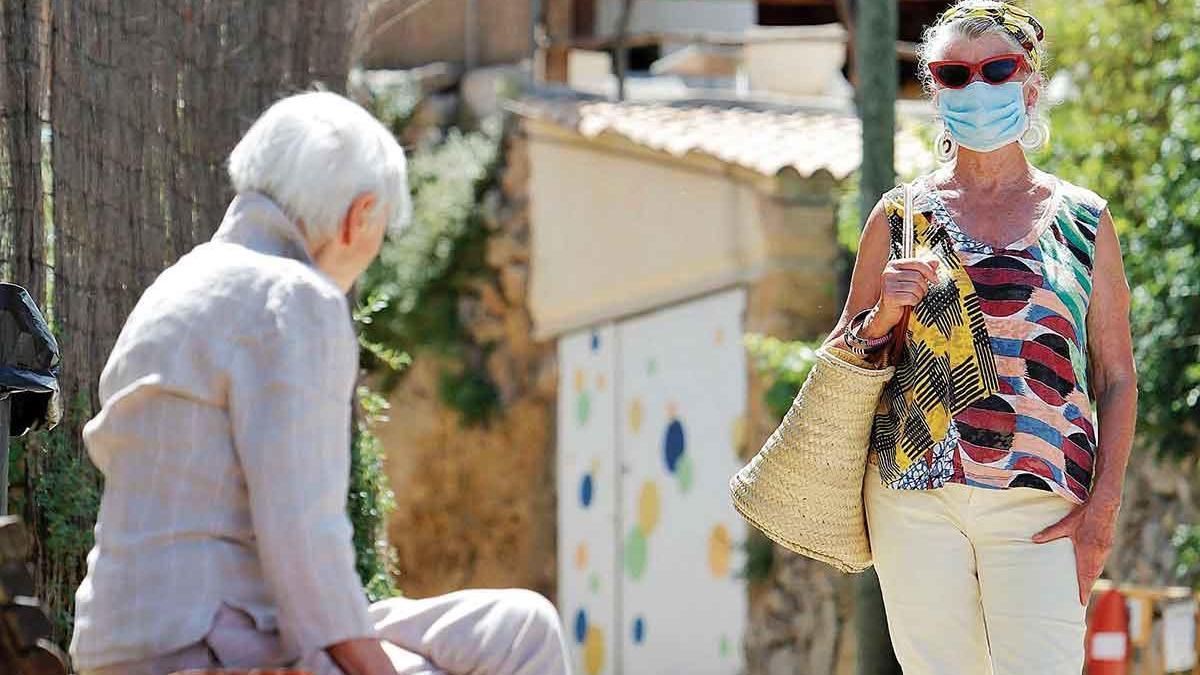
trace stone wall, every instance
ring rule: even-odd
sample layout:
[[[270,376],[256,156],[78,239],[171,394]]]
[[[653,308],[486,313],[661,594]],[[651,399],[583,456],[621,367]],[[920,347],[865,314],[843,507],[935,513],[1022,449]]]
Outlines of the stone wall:
[[[385,466],[398,506],[389,519],[389,537],[398,557],[399,585],[406,595],[421,597],[467,587],[528,587],[553,597],[556,568],[555,550],[554,425],[556,377],[554,343],[533,341],[526,300],[529,254],[527,197],[528,159],[523,132],[510,121],[506,126],[501,184],[484,197],[482,208],[489,233],[485,272],[460,302],[459,314],[475,345],[466,358],[481,359],[500,396],[497,415],[481,426],[469,426],[439,400],[439,378],[443,368],[460,365],[447,357],[418,353],[405,378],[391,396],[390,419],[377,430],[386,452]]]
[[[1176,525],[1200,523],[1200,511],[1196,499],[1200,478],[1195,457],[1189,457],[1180,462],[1159,460],[1150,450],[1135,448],[1130,458],[1115,544],[1103,576],[1117,582],[1151,586],[1176,585],[1182,583],[1174,575],[1176,556],[1170,540]]]

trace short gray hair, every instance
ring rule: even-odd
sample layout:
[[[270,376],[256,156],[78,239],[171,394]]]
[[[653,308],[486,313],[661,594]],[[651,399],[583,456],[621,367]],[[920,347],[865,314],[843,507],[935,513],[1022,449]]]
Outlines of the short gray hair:
[[[269,107],[253,124],[231,152],[228,163],[229,176],[236,192],[261,192],[274,200],[291,219],[302,222],[308,242],[318,244],[332,237],[354,198],[367,191],[377,198],[376,213],[394,232],[403,229],[412,218],[405,153],[388,129],[361,106],[335,93],[319,91],[288,96]]]

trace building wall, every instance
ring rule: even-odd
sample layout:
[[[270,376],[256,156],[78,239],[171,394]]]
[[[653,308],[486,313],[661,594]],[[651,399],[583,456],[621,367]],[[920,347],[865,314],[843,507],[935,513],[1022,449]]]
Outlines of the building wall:
[[[719,163],[684,163],[659,153],[632,151],[541,133],[532,133],[530,146],[532,170],[533,273],[530,302],[538,335],[553,334],[708,293],[741,282],[750,266],[767,257],[766,243],[753,227],[759,205],[753,187],[728,175]]]
[[[840,312],[844,291],[840,284],[842,255],[835,236],[835,181],[825,172],[804,178],[789,170],[776,177],[758,179],[696,158],[677,158],[607,142],[603,137],[585,142],[546,133],[531,135],[533,254],[532,306],[538,330],[552,332],[596,320],[613,319],[705,293],[712,287],[736,281],[746,289],[745,330],[787,338],[811,339],[828,333]],[[776,548],[776,563],[768,577],[750,585],[742,657],[748,673],[846,673],[853,667],[852,580],[821,564]],[[744,459],[755,452],[777,423],[763,405],[764,386],[749,368],[748,423],[740,448]]]
[[[630,31],[714,31],[738,33],[756,23],[756,4],[750,0],[639,0],[634,5]],[[595,30],[597,35],[613,35],[615,31],[622,4],[621,0],[597,0]]]
[[[413,68],[437,61],[465,63],[468,0],[434,0],[412,11],[400,21],[391,22],[392,17],[415,5],[414,0],[389,0],[373,13],[369,47],[363,59],[364,68],[385,69]],[[530,52],[530,1],[526,0],[476,0],[478,23],[476,47],[478,66],[512,63],[528,56]]]

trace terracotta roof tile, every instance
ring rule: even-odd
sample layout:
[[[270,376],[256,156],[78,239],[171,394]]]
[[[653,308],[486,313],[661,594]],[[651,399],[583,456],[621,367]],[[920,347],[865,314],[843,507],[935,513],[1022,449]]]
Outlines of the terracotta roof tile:
[[[847,113],[775,106],[765,110],[729,102],[619,102],[526,96],[509,106],[522,115],[553,121],[590,138],[613,133],[642,146],[681,156],[693,151],[770,176],[790,167],[806,178],[823,169],[839,180],[851,174],[861,163],[861,125],[857,117]],[[904,125],[897,135],[897,169],[903,176],[933,166],[931,153],[912,125]]]

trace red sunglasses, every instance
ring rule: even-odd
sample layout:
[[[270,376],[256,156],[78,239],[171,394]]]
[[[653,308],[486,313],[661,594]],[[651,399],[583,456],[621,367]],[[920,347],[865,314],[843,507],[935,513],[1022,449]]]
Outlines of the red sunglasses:
[[[991,57],[975,63],[962,61],[944,60],[930,62],[928,66],[933,79],[940,85],[947,88],[958,89],[965,87],[971,82],[975,74],[979,74],[982,80],[991,84],[1000,84],[1013,78],[1027,62],[1024,54],[1010,53]]]

